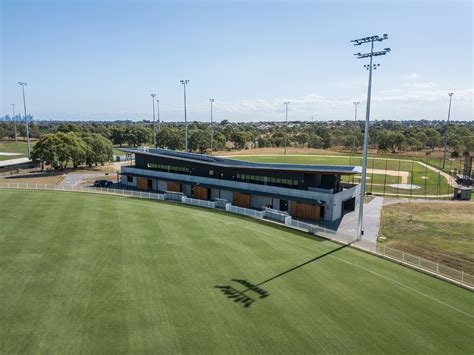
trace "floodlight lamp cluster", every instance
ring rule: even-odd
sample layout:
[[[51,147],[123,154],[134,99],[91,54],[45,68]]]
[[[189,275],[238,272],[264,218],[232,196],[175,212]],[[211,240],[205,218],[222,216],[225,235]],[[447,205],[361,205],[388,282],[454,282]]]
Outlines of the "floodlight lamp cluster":
[[[180,80],[180,83],[184,85],[188,84],[189,82],[189,80]]]
[[[380,68],[380,64],[373,64],[372,66],[374,70],[378,68],[379,66]],[[370,66],[371,65],[364,65],[364,68],[366,68],[366,70],[369,70]]]
[[[156,96],[156,94],[152,93],[151,96],[153,98],[157,97]]]
[[[361,59],[370,57],[377,56],[385,55],[391,51],[391,49],[389,48],[385,48],[384,50],[375,52],[361,54],[360,52],[353,55],[357,56],[357,59]]]
[[[209,98],[209,100],[212,104],[215,100],[211,98],[210,100]]]
[[[19,85],[23,86],[27,86],[27,83],[25,82],[18,82]]]
[[[378,36],[378,35],[361,38],[353,40],[350,41],[355,45],[361,45],[363,44],[372,42],[377,41],[381,42],[382,41],[388,39],[388,35],[386,34],[381,35],[383,36]]]

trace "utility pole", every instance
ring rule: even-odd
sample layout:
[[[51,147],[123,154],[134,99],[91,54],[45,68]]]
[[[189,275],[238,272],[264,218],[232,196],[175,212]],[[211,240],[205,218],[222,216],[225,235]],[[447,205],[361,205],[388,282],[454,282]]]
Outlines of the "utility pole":
[[[363,44],[370,43],[371,47],[370,53],[356,53],[357,59],[371,58],[369,64],[363,66],[369,71],[368,88],[367,95],[366,112],[363,153],[362,179],[361,183],[359,207],[359,212],[357,230],[357,240],[361,240],[363,233],[363,212],[365,192],[366,188],[367,168],[368,151],[369,131],[370,110],[371,98],[372,74],[373,70],[380,66],[380,64],[373,64],[373,57],[378,56],[385,55],[390,52],[390,48],[384,48],[384,50],[374,52],[374,42],[381,42],[389,38],[386,33],[382,37],[378,36],[374,36],[357,39],[351,41],[356,47]]]
[[[286,107],[286,116],[285,133],[285,138],[284,153],[286,156],[287,152],[287,148],[288,130],[288,106],[290,102],[289,101],[285,101],[284,104]]]
[[[24,109],[24,113],[26,126],[27,144],[28,159],[32,158],[31,157],[30,145],[29,132],[29,126],[27,117],[26,104],[25,93],[25,89],[24,89],[27,84],[26,82],[18,82],[18,83],[22,88],[23,97]]]
[[[210,129],[211,127],[210,148],[211,154],[212,156],[213,148],[213,104],[215,100],[211,98],[210,100],[209,98],[210,104],[210,118],[211,124]]]
[[[361,103],[357,101],[358,102],[353,102],[353,103],[355,107],[355,111],[354,126],[354,135],[353,140],[352,153],[352,157],[354,156],[355,152],[356,139],[357,127],[357,113],[358,105]]]
[[[445,165],[447,153],[448,139],[448,133],[449,127],[450,115],[451,107],[452,97],[454,93],[448,93],[449,97],[449,105],[448,112],[446,129],[445,134],[445,139],[444,146],[445,144],[444,150],[443,169],[443,170],[445,169]]]
[[[156,149],[156,134],[155,117],[155,100],[156,94],[152,93],[151,95],[152,99],[153,113],[153,144],[155,147]]]
[[[189,82],[189,80],[180,80],[180,82],[183,86],[184,90],[184,110],[185,128],[185,150],[187,153],[188,149],[188,134],[187,119],[186,100],[186,86]]]
[[[158,99],[156,99],[157,105],[157,116],[158,126],[158,130],[159,132],[161,128],[160,113],[160,109],[159,104],[160,100]],[[155,142],[155,148],[157,148],[157,142]]]
[[[17,143],[17,129],[16,125],[15,108],[15,104],[11,104],[12,108],[12,111],[13,117],[12,117],[14,121],[14,133],[15,143]]]

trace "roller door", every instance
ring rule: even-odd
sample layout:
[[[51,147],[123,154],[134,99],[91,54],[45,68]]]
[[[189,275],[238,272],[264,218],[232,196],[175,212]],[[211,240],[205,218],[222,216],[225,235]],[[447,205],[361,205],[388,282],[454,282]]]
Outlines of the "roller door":
[[[292,201],[291,204],[291,208],[290,215],[296,218],[300,218],[302,219],[318,221],[320,220],[321,208],[319,205],[314,204],[310,204]]]
[[[193,192],[193,198],[204,200],[209,200],[209,189],[204,187],[198,186],[194,186],[193,189],[192,194]]]
[[[247,208],[250,208],[250,195],[237,192],[234,192],[233,195],[233,200],[232,204],[236,206]]]
[[[181,184],[173,182],[168,182],[167,185],[167,191],[177,192],[181,192]]]

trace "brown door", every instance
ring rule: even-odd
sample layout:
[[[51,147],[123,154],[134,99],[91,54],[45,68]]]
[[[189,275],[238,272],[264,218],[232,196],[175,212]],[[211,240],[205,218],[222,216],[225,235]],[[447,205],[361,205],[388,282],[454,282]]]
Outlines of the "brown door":
[[[148,190],[148,183],[147,179],[139,177],[137,177],[137,186],[136,184],[137,189]]]
[[[320,219],[320,207],[319,205],[303,203],[299,202],[292,201],[291,204],[291,208],[290,215],[294,217],[300,218],[308,220],[312,220],[319,221]]]
[[[250,195],[236,192],[234,192],[233,195],[233,205],[246,208],[250,208]]]
[[[195,186],[194,188],[193,186],[193,197],[197,199],[206,200],[208,200],[209,193],[209,189],[204,187],[199,186]]]
[[[167,185],[167,190],[170,191],[177,192],[181,192],[181,184],[173,182],[168,182]]]

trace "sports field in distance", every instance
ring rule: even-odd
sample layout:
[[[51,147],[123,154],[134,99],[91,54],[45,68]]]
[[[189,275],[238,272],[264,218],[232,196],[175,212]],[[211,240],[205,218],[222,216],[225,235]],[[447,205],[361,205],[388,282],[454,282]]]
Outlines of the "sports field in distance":
[[[25,142],[17,142],[19,143],[11,142],[0,142],[0,156],[0,160],[6,160],[19,158],[27,156],[27,143]],[[31,142],[31,150],[32,148],[34,144],[35,143]],[[6,154],[1,154],[1,153],[8,153]],[[16,155],[11,155],[13,153]]]
[[[233,215],[161,202],[80,193],[0,190],[0,352],[5,353],[220,353],[394,353],[471,353],[474,346],[474,296],[469,291],[391,262],[345,247],[271,224],[238,217]],[[252,289],[245,292],[256,301],[248,308],[227,297],[218,286],[230,286],[243,292],[247,288],[232,279],[246,280],[268,293],[268,297],[260,298]]]
[[[422,203],[399,203],[383,207],[381,221],[381,234],[388,239],[384,241],[387,245],[436,262],[440,262],[455,269],[465,271],[474,276],[474,202],[454,202]]]
[[[376,156],[368,158],[367,169],[367,192],[380,193],[413,195],[422,197],[428,195],[447,195],[452,193],[452,188],[449,186],[446,178],[438,172],[436,168],[431,168],[420,161],[406,158],[392,157],[384,157]],[[358,156],[351,157],[350,155],[240,155],[232,158],[249,161],[290,164],[310,164],[333,165],[345,165],[362,166],[362,158]],[[416,185],[420,188],[411,190],[391,187],[394,184],[409,184]],[[358,183],[360,182],[360,174],[343,177],[343,181]]]

